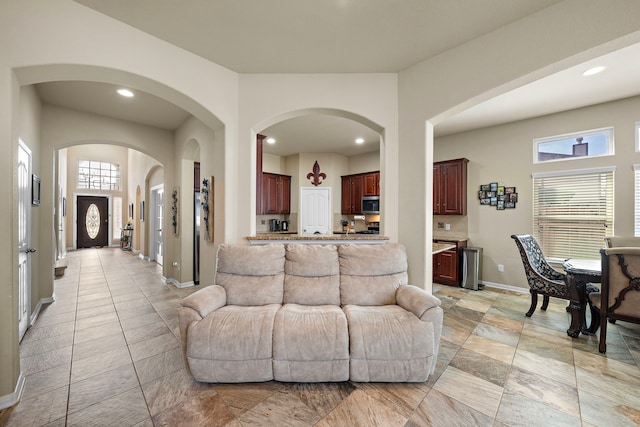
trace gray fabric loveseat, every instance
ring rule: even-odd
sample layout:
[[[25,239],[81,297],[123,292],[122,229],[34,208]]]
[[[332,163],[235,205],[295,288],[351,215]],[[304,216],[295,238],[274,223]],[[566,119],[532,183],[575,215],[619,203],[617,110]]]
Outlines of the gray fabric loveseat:
[[[179,312],[180,330],[185,361],[197,381],[220,383],[255,382],[274,380],[286,382],[333,382],[349,380],[359,382],[424,382],[435,367],[442,328],[443,314],[439,300],[425,291],[407,283],[407,261],[405,249],[401,244],[368,245],[273,245],[259,246],[221,245],[218,251],[215,284],[199,290],[184,299]]]

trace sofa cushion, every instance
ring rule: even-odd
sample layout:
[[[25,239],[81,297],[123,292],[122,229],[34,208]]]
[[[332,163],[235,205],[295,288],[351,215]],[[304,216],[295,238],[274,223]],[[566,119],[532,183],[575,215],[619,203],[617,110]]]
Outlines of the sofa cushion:
[[[296,382],[310,382],[345,381],[349,379],[349,342],[346,317],[338,305],[321,305],[309,306],[294,304],[285,304],[276,315],[274,326],[273,361],[274,379],[279,381]]]
[[[215,280],[215,284],[222,286],[226,291],[228,305],[237,305],[248,306],[272,304],[282,304],[284,288],[284,268],[285,254],[284,245],[276,244],[260,246],[246,246],[221,244],[218,250],[217,257],[217,270]]]
[[[406,250],[402,244],[383,244],[381,245],[342,245],[338,247],[341,280],[340,285],[341,305],[353,304],[366,306],[396,304],[395,292],[398,287],[408,283]]]
[[[290,303],[308,305],[340,305],[340,283],[338,254],[336,245],[315,245],[291,244],[286,246],[285,276],[284,287],[284,303]]]
[[[243,382],[266,381],[273,379],[272,356],[273,331],[275,315],[281,306],[277,304],[250,307],[234,306],[225,306],[213,312],[200,321],[191,323],[187,331],[187,343],[186,354],[190,369],[196,380],[206,382]]]
[[[358,382],[421,382],[426,381],[434,363],[434,330],[432,322],[423,322],[413,314],[396,305],[380,306],[364,306],[348,305],[343,308],[348,322],[350,346],[350,380]]]

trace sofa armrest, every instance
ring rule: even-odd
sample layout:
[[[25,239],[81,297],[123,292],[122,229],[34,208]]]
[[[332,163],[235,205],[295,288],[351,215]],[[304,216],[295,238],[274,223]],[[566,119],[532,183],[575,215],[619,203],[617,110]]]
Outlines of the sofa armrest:
[[[397,304],[406,310],[413,313],[416,317],[421,318],[424,313],[430,309],[441,305],[441,301],[436,297],[428,293],[424,290],[412,285],[404,285],[397,288],[396,295]]]
[[[183,299],[182,306],[190,308],[194,310],[203,318],[207,316],[210,313],[226,305],[226,292],[224,288],[218,285],[211,285],[197,291]]]

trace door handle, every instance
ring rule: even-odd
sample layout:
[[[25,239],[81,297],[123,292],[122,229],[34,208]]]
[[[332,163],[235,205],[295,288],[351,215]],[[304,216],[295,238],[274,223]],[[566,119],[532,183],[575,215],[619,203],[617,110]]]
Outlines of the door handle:
[[[27,248],[26,253],[35,253],[37,250],[34,248]]]

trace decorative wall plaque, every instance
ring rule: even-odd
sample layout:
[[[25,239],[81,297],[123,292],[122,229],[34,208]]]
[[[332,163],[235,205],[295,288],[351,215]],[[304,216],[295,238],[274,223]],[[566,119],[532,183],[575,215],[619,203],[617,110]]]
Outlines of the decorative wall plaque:
[[[313,168],[311,173],[307,174],[306,178],[309,179],[313,178],[314,179],[310,182],[315,186],[322,184],[322,181],[318,178],[322,178],[324,181],[327,177],[325,173],[321,173],[320,171],[320,167],[317,161],[314,162]]]

